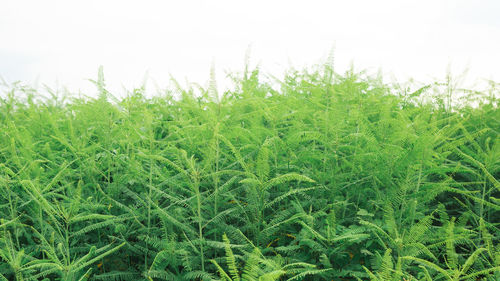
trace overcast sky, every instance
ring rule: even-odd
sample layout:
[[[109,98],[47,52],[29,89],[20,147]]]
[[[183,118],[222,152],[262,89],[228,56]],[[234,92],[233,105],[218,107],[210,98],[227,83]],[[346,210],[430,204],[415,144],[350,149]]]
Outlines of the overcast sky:
[[[87,79],[96,77],[98,66],[103,65],[108,87],[118,95],[123,95],[123,87],[129,89],[140,86],[146,72],[161,87],[167,85],[171,74],[182,82],[187,80],[204,84],[208,79],[211,62],[215,62],[219,87],[226,87],[225,72],[230,70],[242,71],[246,51],[250,44],[252,65],[259,64],[263,72],[278,75],[291,65],[299,67],[320,62],[335,45],[335,71],[342,72],[353,62],[356,69],[365,69],[375,73],[379,69],[402,80],[411,77],[423,82],[444,77],[449,63],[456,74],[469,67],[469,77],[500,80],[500,0],[404,1],[400,0],[300,1],[255,0],[249,1],[227,0],[132,1],[118,0],[81,1],[59,0],[2,0],[0,12],[0,76],[11,82],[17,80],[64,85],[72,91],[95,91]]]

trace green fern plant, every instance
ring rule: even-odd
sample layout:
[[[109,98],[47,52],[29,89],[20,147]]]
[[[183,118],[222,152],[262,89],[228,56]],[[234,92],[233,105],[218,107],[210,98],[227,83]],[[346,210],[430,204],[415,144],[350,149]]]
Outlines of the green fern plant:
[[[222,268],[216,260],[210,260],[216,267],[222,280],[233,281],[270,281],[279,280],[286,276],[288,280],[301,280],[305,277],[314,275],[326,271],[324,270],[314,270],[314,266],[306,263],[295,263],[283,265],[283,262],[279,257],[272,259],[264,257],[258,248],[254,248],[252,252],[246,254],[245,257],[244,267],[240,268],[236,259],[237,258],[232,251],[230,241],[224,233],[223,238],[225,246],[225,260],[229,274]]]

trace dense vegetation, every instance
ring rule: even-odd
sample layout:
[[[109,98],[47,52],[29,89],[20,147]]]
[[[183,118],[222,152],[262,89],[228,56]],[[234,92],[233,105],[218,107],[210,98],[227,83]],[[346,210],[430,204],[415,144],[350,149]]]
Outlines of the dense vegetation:
[[[19,84],[10,85],[0,97],[0,280],[391,280],[500,280],[500,160],[498,90],[493,82],[491,90],[482,92],[458,90],[450,79],[413,91],[385,84],[379,79],[350,71],[343,75],[335,74],[327,64],[308,71],[289,71],[277,88],[261,80],[258,70],[246,71],[235,78],[235,89],[218,95],[213,80],[207,89],[195,86],[150,98],[145,97],[142,89],[136,89],[126,98],[117,101],[106,89],[101,71],[96,82],[99,97],[66,99],[55,94],[50,99],[42,99],[32,90]],[[457,92],[468,102],[454,103]]]

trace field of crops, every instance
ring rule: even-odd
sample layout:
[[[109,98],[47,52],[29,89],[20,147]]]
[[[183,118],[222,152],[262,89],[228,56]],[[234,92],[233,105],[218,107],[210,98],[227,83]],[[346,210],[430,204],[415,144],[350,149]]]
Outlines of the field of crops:
[[[57,95],[42,99],[32,90],[17,83],[2,91],[0,98],[0,280],[242,280],[500,280],[500,114],[496,84],[486,91],[458,90],[450,80],[426,86],[416,91],[381,83],[381,79],[350,71],[340,76],[326,64],[306,71],[290,70],[277,87],[263,81],[258,70],[246,71],[236,76],[234,90],[218,94],[212,82],[208,88],[183,88],[147,99],[141,89],[135,89],[128,97],[118,100],[106,91],[102,72],[95,82],[99,92],[98,98],[65,99]]]

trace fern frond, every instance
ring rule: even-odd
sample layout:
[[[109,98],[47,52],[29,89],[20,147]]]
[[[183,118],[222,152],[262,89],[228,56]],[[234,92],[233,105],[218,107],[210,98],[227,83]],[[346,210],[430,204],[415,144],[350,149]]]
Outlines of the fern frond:
[[[224,232],[223,237],[222,236],[225,246],[226,258],[226,262],[229,269],[229,274],[230,272],[233,281],[239,281],[240,279],[238,271],[236,264],[236,260],[231,248],[229,240],[226,234]]]
[[[229,276],[216,261],[212,259],[213,260],[210,260],[215,266],[221,277],[223,281],[233,281]]]
[[[288,173],[274,178],[268,181],[263,185],[262,190],[266,190],[274,186],[282,184],[287,182],[294,181],[301,181],[305,182],[314,183],[315,181],[306,176],[295,173]]]

